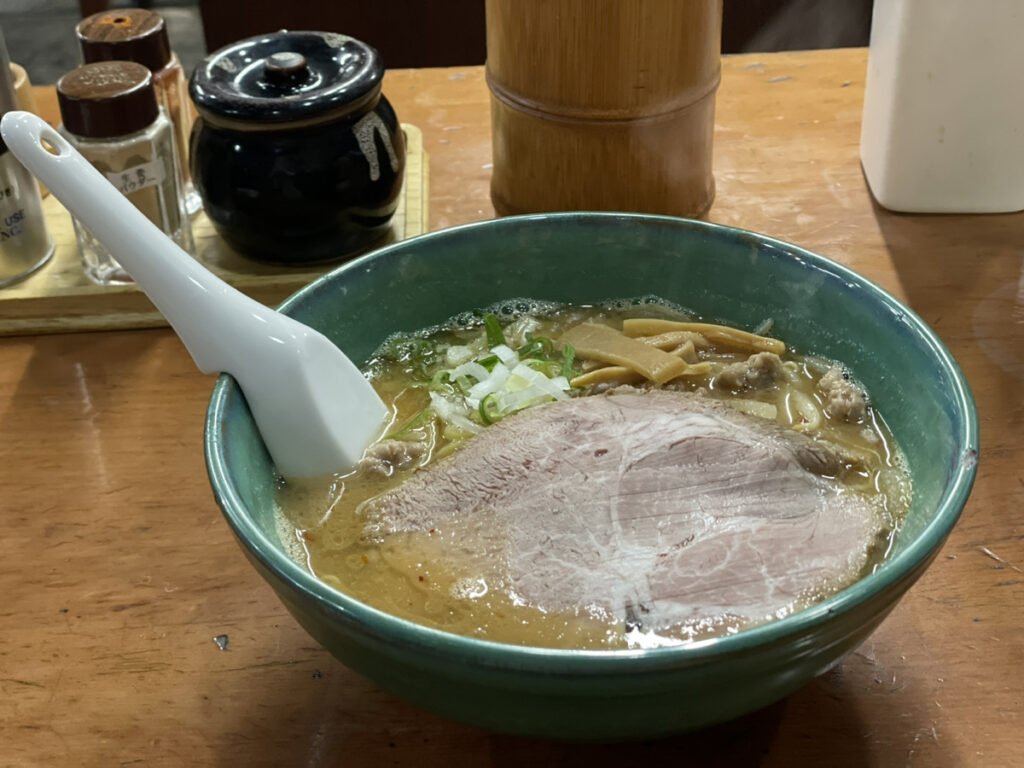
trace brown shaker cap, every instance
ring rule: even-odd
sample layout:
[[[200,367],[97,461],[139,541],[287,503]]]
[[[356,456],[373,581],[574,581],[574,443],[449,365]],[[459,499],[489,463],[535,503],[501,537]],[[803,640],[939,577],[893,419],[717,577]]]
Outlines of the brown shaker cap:
[[[171,60],[171,50],[163,18],[157,12],[141,9],[121,9],[96,13],[82,20],[76,27],[76,31],[84,61],[88,63],[100,61],[122,60],[140,63],[155,73],[163,69]]]
[[[64,75],[57,83],[57,94],[63,124],[70,133],[87,138],[109,138],[126,135],[145,129],[157,119],[159,112],[149,70],[141,64],[123,61],[111,61],[86,64]]]

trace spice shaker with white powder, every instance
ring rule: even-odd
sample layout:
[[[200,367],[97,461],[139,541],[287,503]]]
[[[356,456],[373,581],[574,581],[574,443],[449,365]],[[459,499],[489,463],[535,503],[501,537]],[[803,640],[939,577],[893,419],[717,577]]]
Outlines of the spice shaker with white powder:
[[[54,251],[54,246],[46,228],[39,189],[33,176],[23,167],[0,139],[0,286],[11,284],[31,274],[48,262]],[[18,109],[7,52],[3,38],[0,33],[0,115]]]

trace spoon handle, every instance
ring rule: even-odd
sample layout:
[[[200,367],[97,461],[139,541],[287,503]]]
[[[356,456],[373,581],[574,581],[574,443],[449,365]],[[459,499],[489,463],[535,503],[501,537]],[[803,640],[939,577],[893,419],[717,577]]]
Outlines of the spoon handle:
[[[144,291],[181,338],[196,364],[205,374],[220,371],[234,372],[237,360],[237,333],[245,333],[253,319],[274,322],[284,317],[243,294],[207,270],[171,240],[108,181],[55,130],[38,117],[26,112],[11,112],[4,116],[0,128],[4,141],[18,159],[55,194],[65,207],[101,241]]]
[[[358,368],[323,334],[259,303],[226,284],[182,250],[130,203],[55,130],[30,113],[10,112],[0,120],[0,133],[13,154],[100,240],[142,288],[180,337],[199,369],[206,373],[221,371],[231,374],[239,383],[274,462],[285,478],[312,477],[351,468],[383,428],[388,410]]]

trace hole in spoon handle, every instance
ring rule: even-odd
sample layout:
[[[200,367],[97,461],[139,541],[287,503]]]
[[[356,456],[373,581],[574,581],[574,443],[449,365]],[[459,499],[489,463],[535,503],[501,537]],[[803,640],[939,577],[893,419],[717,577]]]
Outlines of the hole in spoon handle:
[[[57,157],[62,157],[70,154],[71,148],[66,139],[50,126],[46,126],[44,130],[40,131],[39,142],[42,147],[47,153]]]

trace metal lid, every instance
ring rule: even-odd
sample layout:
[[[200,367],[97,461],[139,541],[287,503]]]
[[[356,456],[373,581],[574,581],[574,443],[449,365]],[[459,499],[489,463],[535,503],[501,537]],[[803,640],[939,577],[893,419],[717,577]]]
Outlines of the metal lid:
[[[145,129],[157,119],[159,112],[152,84],[152,75],[145,66],[134,62],[114,61],[86,64],[64,75],[57,83],[57,95],[63,124],[71,134],[88,138],[109,138],[127,135]]]
[[[384,69],[377,50],[355,39],[336,33],[283,30],[277,33],[249,38],[224,48],[205,59],[192,75],[189,91],[200,113],[214,122],[244,123],[243,128],[259,128],[261,123],[277,127],[292,123],[306,124],[328,120],[354,111],[371,102],[379,95]]]
[[[102,61],[122,60],[140,63],[155,73],[163,69],[171,60],[172,54],[163,18],[157,12],[141,9],[121,9],[96,13],[82,20],[75,28],[84,61],[88,63]]]
[[[11,69],[6,45],[1,28],[0,30],[0,117],[9,112],[17,109],[16,94],[13,81],[13,73]],[[7,148],[1,136],[0,139],[0,155],[7,153]]]

